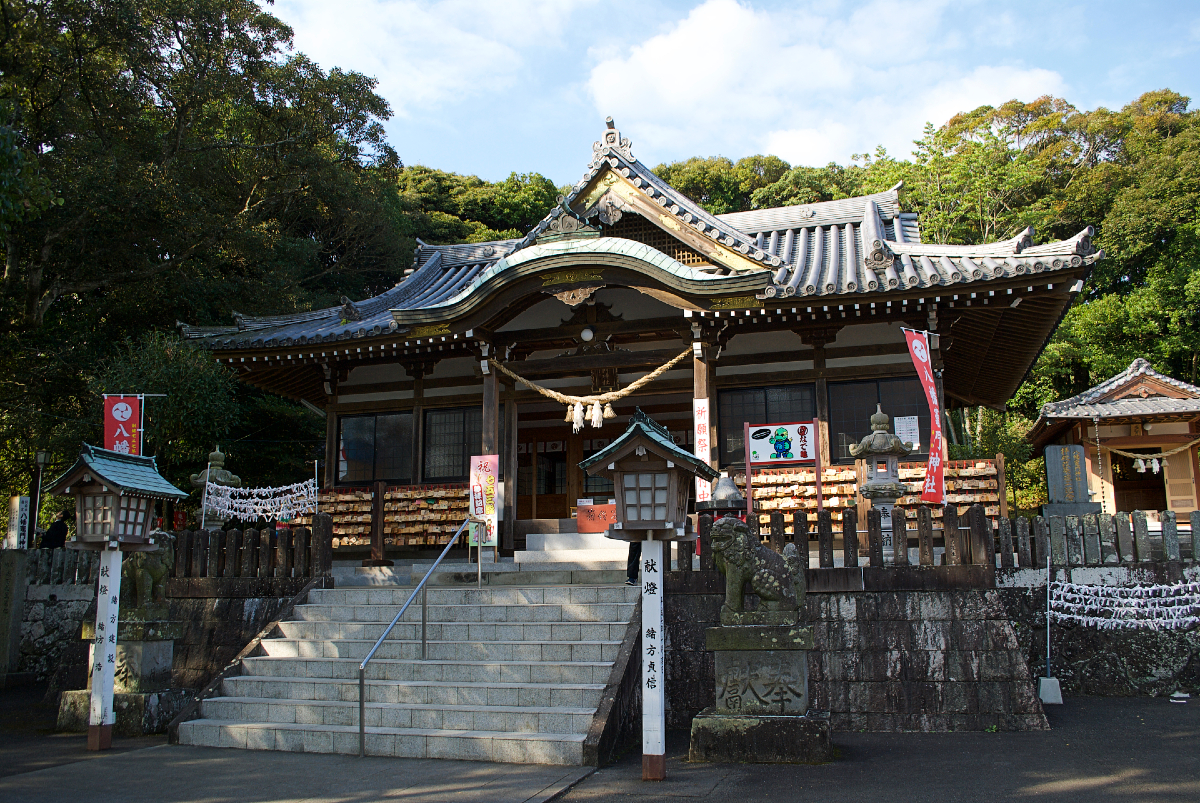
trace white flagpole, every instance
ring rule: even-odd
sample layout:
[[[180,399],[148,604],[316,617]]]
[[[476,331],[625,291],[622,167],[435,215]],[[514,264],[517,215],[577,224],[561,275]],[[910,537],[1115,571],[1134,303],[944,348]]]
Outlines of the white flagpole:
[[[202,497],[202,510],[201,531],[205,530],[207,503],[208,488],[211,477],[210,478],[211,466],[211,461],[210,459],[205,474],[205,482],[204,491]]]

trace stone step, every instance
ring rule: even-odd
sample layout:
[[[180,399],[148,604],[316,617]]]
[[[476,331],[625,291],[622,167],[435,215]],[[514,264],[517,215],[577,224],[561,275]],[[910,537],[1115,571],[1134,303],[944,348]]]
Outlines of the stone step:
[[[605,685],[600,683],[534,683],[460,682],[449,684],[433,681],[410,681],[402,684],[385,680],[367,680],[364,684],[367,702],[439,705],[487,705],[596,708],[599,704]],[[222,693],[227,696],[274,700],[329,700],[358,702],[358,680],[311,678],[293,678],[243,674],[223,680]]]
[[[523,571],[536,567],[554,568],[559,563],[586,561],[591,562],[604,562],[618,564],[610,568],[609,571],[619,571],[624,574],[628,548],[627,543],[615,548],[558,549],[517,551],[514,555],[514,562],[522,566]]]
[[[530,622],[598,622],[627,621],[633,616],[634,603],[605,603],[461,605],[429,605],[427,615],[428,621],[447,622],[523,623]],[[294,608],[294,618],[303,621],[370,622],[389,622],[400,609],[401,605],[338,605],[304,604]],[[406,611],[401,621],[419,622],[421,617],[420,606],[414,605]]]
[[[427,680],[449,683],[498,681],[506,683],[607,683],[613,661],[563,663],[559,662],[510,661],[428,661],[401,659],[375,659],[368,664],[364,674],[367,679],[397,681]],[[360,660],[340,658],[277,658],[266,656],[244,658],[242,664],[248,674],[281,677],[305,678],[357,679]]]
[[[482,579],[484,586],[525,585],[607,585],[623,583],[626,576],[625,560],[615,561],[567,561],[557,562],[545,567],[536,563],[537,569],[530,569],[528,564],[485,564]],[[475,570],[443,570],[440,566],[431,579],[433,585],[474,585],[478,582]],[[413,576],[418,582],[423,575],[424,570],[415,567]]]
[[[620,641],[445,641],[427,640],[425,659],[431,661],[539,661],[546,662],[615,661],[620,648]],[[374,645],[376,641],[351,639],[319,640],[277,638],[262,640],[261,646],[266,655],[273,657],[346,658],[362,661]],[[373,659],[420,659],[422,646],[419,640],[402,640],[389,638],[380,645]]]
[[[628,551],[628,543],[609,538],[603,533],[555,532],[531,532],[526,535],[526,550],[532,552],[550,551],[572,553],[588,551],[619,553],[620,558],[605,556],[606,560],[624,559]],[[577,559],[584,559],[581,554]]]
[[[586,733],[591,724],[593,710],[581,708],[420,704],[368,703],[364,707],[364,721],[368,727],[388,728],[557,734],[562,733]],[[358,726],[358,701],[325,701],[269,700],[251,697],[220,697],[202,702],[201,718],[216,720],[315,725]]]
[[[542,623],[457,623],[429,622],[426,627],[427,639],[439,641],[619,641],[623,639],[628,626],[626,622]],[[386,622],[283,621],[279,624],[278,631],[284,638],[314,640],[362,639],[377,640],[387,626]],[[399,623],[390,631],[389,640],[416,640],[420,638],[420,621]]]
[[[528,734],[487,731],[443,731],[429,729],[367,728],[365,746],[367,755],[419,758],[440,758],[514,763],[579,765],[583,763],[584,734]],[[179,728],[180,743],[193,745],[302,752],[358,754],[358,726],[305,725],[199,719],[184,723]]]
[[[428,605],[572,604],[629,603],[637,601],[639,591],[638,587],[612,584],[585,586],[510,586],[475,588],[448,588],[443,586],[431,587],[426,594]],[[318,589],[310,592],[307,604],[336,605],[403,605],[413,593],[413,588]],[[419,608],[420,596],[412,603]]]

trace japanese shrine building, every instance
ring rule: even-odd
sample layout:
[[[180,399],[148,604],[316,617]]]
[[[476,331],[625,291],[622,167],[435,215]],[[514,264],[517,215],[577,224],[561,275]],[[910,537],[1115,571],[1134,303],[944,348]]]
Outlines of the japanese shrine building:
[[[1200,388],[1156,371],[1146,359],[1138,358],[1124,371],[1090,389],[1064,400],[1044,405],[1037,421],[1027,436],[1040,453],[1049,444],[1082,444],[1087,461],[1088,483],[1094,495],[1091,501],[1101,503],[1106,513],[1144,509],[1152,516],[1158,511],[1173,510],[1182,521],[1200,506],[1197,483],[1200,472]]]
[[[514,519],[568,517],[577,497],[611,498],[608,480],[586,477],[576,465],[624,431],[628,417],[638,405],[687,446],[693,443],[693,398],[710,400],[712,435],[711,462],[720,468],[742,461],[742,424],[819,420],[824,463],[853,463],[847,447],[867,434],[877,403],[893,418],[916,416],[922,436],[914,460],[928,457],[929,410],[906,349],[901,326],[930,330],[945,403],[1001,407],[1018,387],[1098,258],[1088,228],[1068,240],[1035,245],[1031,229],[1008,240],[973,247],[922,243],[917,216],[900,210],[899,189],[837,201],[713,216],[640,164],[611,120],[583,177],[558,207],[523,238],[476,244],[419,246],[413,268],[395,287],[374,298],[310,312],[270,317],[237,316],[230,327],[180,327],[252,385],[314,405],[327,413],[326,487],[464,482],[471,454],[501,454],[504,477],[517,477],[517,494],[505,498],[505,546],[510,546]],[[561,406],[488,367],[488,358],[543,386],[574,396],[623,387],[686,350],[689,356],[636,393],[613,404],[617,417],[574,434]]]

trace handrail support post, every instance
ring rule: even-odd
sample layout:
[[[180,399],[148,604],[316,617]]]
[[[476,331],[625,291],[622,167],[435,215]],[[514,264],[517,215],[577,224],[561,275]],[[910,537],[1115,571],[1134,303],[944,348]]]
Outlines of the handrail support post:
[[[427,584],[422,587],[421,612],[421,660],[427,660]]]

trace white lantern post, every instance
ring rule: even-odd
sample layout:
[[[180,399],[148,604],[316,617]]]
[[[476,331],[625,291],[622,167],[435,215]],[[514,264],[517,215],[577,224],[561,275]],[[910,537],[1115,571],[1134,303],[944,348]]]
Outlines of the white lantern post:
[[[114,692],[122,555],[116,541],[111,541],[99,553],[99,580],[97,590],[97,609],[91,671],[92,679],[87,748],[91,750],[105,750],[111,747],[114,718],[113,700]]]

